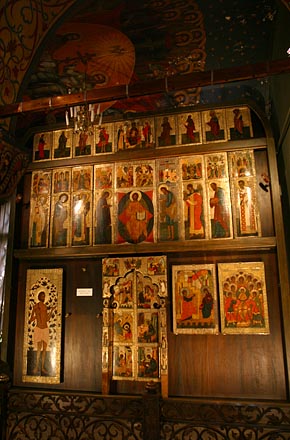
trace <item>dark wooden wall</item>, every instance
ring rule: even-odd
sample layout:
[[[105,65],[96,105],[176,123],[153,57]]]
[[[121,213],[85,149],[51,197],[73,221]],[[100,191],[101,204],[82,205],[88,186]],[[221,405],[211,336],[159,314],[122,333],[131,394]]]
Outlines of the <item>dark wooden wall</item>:
[[[169,396],[249,398],[258,399],[286,399],[286,392],[279,298],[279,292],[276,257],[274,252],[258,252],[233,254],[225,252],[211,256],[190,254],[168,254],[169,280],[169,295],[168,308]],[[217,263],[229,261],[263,261],[265,265],[270,327],[270,335],[174,335],[172,331],[171,282],[171,265],[187,263]],[[101,270],[101,258],[80,259],[45,261],[40,263],[22,262],[19,267],[19,286],[17,296],[17,301],[14,382],[17,386],[22,385],[22,348],[23,341],[26,269],[34,268],[62,267],[64,271],[63,313],[64,317],[63,328],[63,383],[51,386],[57,389],[101,392],[101,341],[102,319],[97,316],[102,311]],[[124,381],[112,385],[112,392],[135,394],[144,391],[144,383],[139,384]],[[76,288],[93,287],[93,297],[76,297]]]

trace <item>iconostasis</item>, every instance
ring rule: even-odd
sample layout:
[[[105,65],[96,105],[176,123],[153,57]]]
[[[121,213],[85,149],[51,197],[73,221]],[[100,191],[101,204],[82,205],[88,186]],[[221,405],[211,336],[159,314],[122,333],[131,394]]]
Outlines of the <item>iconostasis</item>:
[[[249,107],[232,107],[198,112],[189,111],[119,122],[100,123],[84,136],[70,128],[35,135],[31,186],[28,248],[43,250],[54,248],[64,249],[82,247],[105,249],[106,258],[102,258],[102,391],[109,394],[111,381],[146,381],[161,382],[162,396],[168,394],[168,293],[171,292],[172,327],[174,334],[266,334],[270,332],[265,271],[263,261],[236,261],[229,263],[203,261],[199,264],[172,264],[170,282],[168,281],[167,255],[155,255],[156,249],[150,254],[150,248],[159,243],[186,243],[194,249],[195,243],[233,242],[237,239],[250,240],[264,236],[265,221],[259,192],[269,192],[269,184],[261,183],[261,158],[249,140],[254,137]],[[32,346],[24,347],[23,376],[25,381],[35,381],[34,368],[38,358]],[[150,149],[156,152],[150,158],[125,160],[124,151]],[[33,286],[27,285],[27,313],[33,310],[31,298],[36,301]],[[181,147],[200,145],[198,152],[192,151],[178,155],[171,152]],[[123,244],[134,245],[135,257],[122,257]],[[148,245],[147,257],[138,255],[136,244]],[[104,162],[85,161],[85,157],[104,154]],[[66,161],[63,167],[61,160],[82,157],[81,166],[75,161]],[[110,253],[110,246],[119,248],[121,257]],[[264,155],[262,169],[268,174],[267,161]],[[33,326],[28,326],[26,331],[30,339]],[[59,364],[52,371],[58,371]],[[37,380],[42,381],[41,373]]]

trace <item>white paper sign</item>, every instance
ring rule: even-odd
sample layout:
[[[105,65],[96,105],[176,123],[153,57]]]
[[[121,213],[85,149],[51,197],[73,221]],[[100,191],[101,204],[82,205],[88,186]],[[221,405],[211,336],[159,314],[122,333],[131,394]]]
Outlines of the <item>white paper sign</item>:
[[[76,296],[93,296],[93,288],[77,288],[76,292]]]

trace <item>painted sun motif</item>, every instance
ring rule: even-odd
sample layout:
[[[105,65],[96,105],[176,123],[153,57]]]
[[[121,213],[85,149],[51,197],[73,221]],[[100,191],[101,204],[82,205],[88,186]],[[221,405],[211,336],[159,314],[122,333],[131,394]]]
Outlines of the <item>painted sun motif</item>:
[[[123,33],[116,29],[106,26],[98,24],[78,23],[77,28],[73,22],[62,26],[58,31],[58,38],[64,42],[53,53],[53,58],[57,63],[60,75],[65,74],[68,83],[67,85],[73,89],[77,86],[78,81],[80,88],[85,80],[86,89],[109,87],[118,85],[129,84],[135,65],[135,49],[132,43]],[[102,111],[114,104],[112,102],[102,104],[100,111]],[[72,74],[68,75],[69,65]]]

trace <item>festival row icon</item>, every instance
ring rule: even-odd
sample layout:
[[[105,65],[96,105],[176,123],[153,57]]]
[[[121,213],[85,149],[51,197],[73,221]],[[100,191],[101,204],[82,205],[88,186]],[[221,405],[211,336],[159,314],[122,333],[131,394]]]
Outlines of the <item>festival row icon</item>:
[[[175,334],[218,334],[221,330],[221,334],[252,334],[270,334],[268,308],[267,291],[264,262],[260,261],[254,262],[220,262],[216,264],[192,264],[172,266],[172,284],[173,330]]]
[[[102,125],[94,125],[92,132],[85,132],[75,133],[71,127],[58,130],[37,133],[34,137],[33,154],[33,161],[51,160],[111,153],[133,149],[141,149],[169,147],[185,145],[238,140],[252,138],[253,132],[249,107],[217,109],[198,112],[185,112],[177,114],[171,114],[125,121],[102,123]]]

